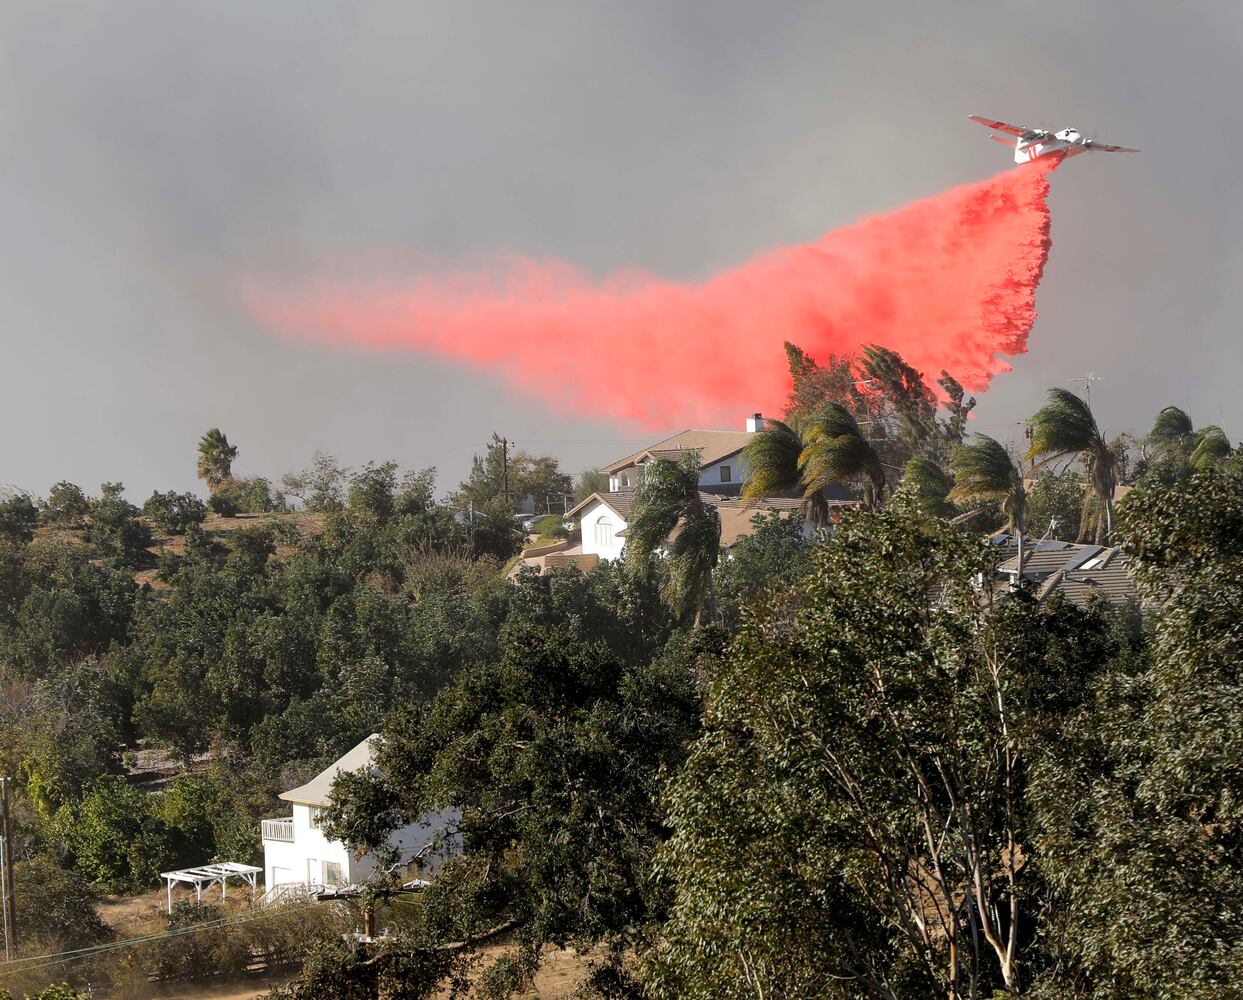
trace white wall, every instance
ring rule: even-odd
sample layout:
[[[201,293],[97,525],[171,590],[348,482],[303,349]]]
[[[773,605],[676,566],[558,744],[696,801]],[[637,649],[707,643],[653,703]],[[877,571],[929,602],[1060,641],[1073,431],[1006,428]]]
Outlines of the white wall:
[[[721,473],[722,465],[730,468],[730,479],[725,481],[731,483],[742,483],[746,477],[746,466],[739,455],[737,454],[703,467],[700,469],[699,482],[701,486],[718,486],[722,484]]]
[[[626,539],[617,537],[617,533],[625,529],[626,523],[619,515],[603,503],[597,501],[584,511],[580,519],[582,551],[586,554],[596,554],[602,561],[620,558]]]
[[[265,859],[265,888],[284,882],[324,884],[327,880],[324,869],[325,862],[340,864],[343,880],[348,883],[363,882],[374,868],[374,858],[366,854],[360,861],[355,859],[344,843],[327,839],[320,830],[311,826],[309,805],[292,804],[294,839],[292,843],[263,840]],[[437,831],[457,818],[452,811],[424,816],[420,821],[396,831],[390,839],[406,859],[423,848]],[[455,848],[456,840],[430,857],[424,871],[433,871]]]

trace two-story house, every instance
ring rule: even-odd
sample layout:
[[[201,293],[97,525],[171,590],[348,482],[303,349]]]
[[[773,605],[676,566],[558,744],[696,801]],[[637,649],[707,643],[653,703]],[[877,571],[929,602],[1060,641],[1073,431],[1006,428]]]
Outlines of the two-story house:
[[[327,838],[319,826],[323,813],[330,803],[332,784],[338,774],[363,770],[374,771],[373,748],[378,735],[371,735],[305,784],[281,793],[279,797],[292,805],[290,816],[261,821],[265,883],[268,891],[281,884],[296,883],[311,886],[353,885],[363,883],[375,868],[375,860],[370,854],[358,859],[344,842]],[[450,836],[431,851],[426,850],[437,836],[447,834],[456,820],[456,814],[447,812],[439,815],[429,815],[394,832],[389,842],[399,850],[402,862],[407,862],[423,851],[424,871],[431,871],[447,855],[455,840]]]

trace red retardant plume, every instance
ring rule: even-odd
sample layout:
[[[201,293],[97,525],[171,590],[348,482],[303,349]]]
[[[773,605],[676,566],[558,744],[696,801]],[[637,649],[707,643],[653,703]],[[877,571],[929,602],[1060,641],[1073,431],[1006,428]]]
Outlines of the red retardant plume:
[[[1049,250],[1048,175],[1057,163],[1040,159],[987,180],[956,188],[831,232],[812,244],[777,249],[701,282],[686,284],[633,273],[595,282],[565,264],[516,260],[490,273],[419,276],[400,288],[315,283],[286,292],[248,290],[248,304],[260,321],[288,335],[378,350],[423,352],[491,373],[519,393],[539,398],[552,409],[654,429],[676,426],[733,426],[739,412],[782,412],[791,386],[782,342],[791,341],[816,358],[852,353],[870,342],[896,350],[931,382],[945,368],[971,391],[984,390],[993,374],[1010,369],[997,355],[1023,353],[1035,317],[1034,296]]]

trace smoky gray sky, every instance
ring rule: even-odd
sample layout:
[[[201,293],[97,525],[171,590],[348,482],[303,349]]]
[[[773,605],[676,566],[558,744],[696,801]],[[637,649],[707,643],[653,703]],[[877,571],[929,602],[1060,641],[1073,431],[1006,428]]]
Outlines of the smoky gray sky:
[[[320,274],[360,276],[470,261],[504,251],[563,259],[595,275],[632,267],[687,280],[1006,167],[1007,153],[964,117],[971,112],[1052,128],[1074,125],[1106,141],[1143,147],[1141,156],[1077,157],[1052,178],[1053,244],[1028,353],[982,398],[975,427],[1007,440],[1040,404],[1046,387],[1089,372],[1105,376],[1092,398],[1108,430],[1145,429],[1158,407],[1173,402],[1243,438],[1240,270],[1243,266],[1243,5],[1230,1],[804,3],[744,0],[386,3],[6,0],[0,11],[0,482],[41,493],[63,477],[90,489],[119,478],[139,504],[153,488],[195,489],[193,447],[204,429],[218,424],[241,449],[236,473],[280,477],[323,449],[354,465],[373,459],[440,468],[442,487],[454,486],[493,429],[575,471],[616,458],[652,436],[550,413],[486,376],[415,354],[363,354],[276,339],[247,316],[239,283]],[[739,425],[753,405],[738,400]]]

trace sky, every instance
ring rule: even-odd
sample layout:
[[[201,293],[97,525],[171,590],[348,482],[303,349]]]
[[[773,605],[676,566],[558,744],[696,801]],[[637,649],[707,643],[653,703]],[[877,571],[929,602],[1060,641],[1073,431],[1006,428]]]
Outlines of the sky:
[[[245,284],[325,274],[357,281],[474,264],[507,253],[563,260],[596,277],[631,268],[688,281],[1004,168],[1007,154],[968,113],[1056,129],[1070,124],[1105,141],[1143,148],[1139,156],[1082,156],[1053,176],[1053,243],[1027,353],[981,399],[973,429],[1014,440],[1049,386],[1095,372],[1092,403],[1107,431],[1144,430],[1160,407],[1173,403],[1243,439],[1243,285],[1234,279],[1243,269],[1243,6],[1235,2],[894,2],[886,4],[734,0],[394,3],[5,0],[0,14],[0,348],[0,483],[43,495],[52,482],[124,481],[136,503],[155,489],[196,489],[194,447],[203,430],[219,425],[241,452],[234,472],[277,479],[325,450],[350,466],[392,458],[406,468],[437,466],[444,489],[456,485],[493,431],[573,472],[607,463],[652,440],[652,433],[554,414],[487,375],[412,353],[366,354],[274,336],[244,306]],[[754,406],[738,400],[738,430]]]

